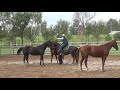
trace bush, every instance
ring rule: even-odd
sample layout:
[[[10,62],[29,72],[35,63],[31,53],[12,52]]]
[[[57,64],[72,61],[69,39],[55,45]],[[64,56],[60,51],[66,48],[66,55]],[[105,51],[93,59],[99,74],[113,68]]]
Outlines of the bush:
[[[115,40],[120,41],[120,32],[117,33],[113,35],[113,36]]]
[[[105,41],[109,41],[113,39],[112,38],[109,34],[105,37]]]

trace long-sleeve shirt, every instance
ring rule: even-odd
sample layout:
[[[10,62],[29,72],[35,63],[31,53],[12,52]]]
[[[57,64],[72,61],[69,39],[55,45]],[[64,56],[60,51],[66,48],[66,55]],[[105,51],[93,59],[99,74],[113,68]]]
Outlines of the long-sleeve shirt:
[[[63,41],[63,44],[68,44],[68,41],[66,37],[61,37],[63,38],[56,38]]]

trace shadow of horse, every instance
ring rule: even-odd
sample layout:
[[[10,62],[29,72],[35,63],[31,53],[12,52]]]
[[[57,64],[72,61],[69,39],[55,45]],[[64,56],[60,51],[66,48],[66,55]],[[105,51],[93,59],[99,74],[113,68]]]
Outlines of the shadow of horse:
[[[51,45],[50,46],[51,42],[50,40],[48,41],[43,43],[43,44],[36,47],[28,46],[22,47],[17,50],[17,52],[18,56],[21,52],[22,51],[24,56],[23,59],[24,65],[25,63],[25,59],[27,62],[27,64],[29,64],[28,60],[29,56],[29,54],[34,55],[40,55],[40,65],[44,65],[44,63],[43,56],[45,51],[48,45],[49,48]]]
[[[77,65],[78,64],[79,56],[79,49],[78,48],[74,46],[70,46],[68,50],[64,50],[63,52],[65,56],[66,55],[72,54],[71,55],[73,59],[73,62],[71,63],[75,64],[75,60]],[[55,55],[57,62],[58,64],[58,51],[60,47],[60,44],[54,41],[53,41],[50,47],[51,55],[51,62],[52,64],[53,55]],[[64,58],[64,57],[63,55],[63,60]],[[60,60],[59,63],[61,62]]]
[[[104,65],[107,57],[108,57],[110,49],[113,47],[117,50],[118,50],[118,46],[116,40],[112,40],[112,41],[102,45],[97,46],[91,45],[86,45],[79,48],[79,50],[81,54],[82,60],[81,58],[80,64],[81,72],[82,70],[82,64],[85,59],[85,62],[84,62],[87,69],[88,69],[87,65],[88,57],[89,55],[93,57],[101,57],[102,59],[102,71],[104,71]]]

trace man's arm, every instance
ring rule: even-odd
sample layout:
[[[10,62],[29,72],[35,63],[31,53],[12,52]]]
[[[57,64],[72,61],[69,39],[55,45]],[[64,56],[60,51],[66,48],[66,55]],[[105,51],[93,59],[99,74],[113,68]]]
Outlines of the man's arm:
[[[56,38],[59,40],[63,40],[65,38]]]

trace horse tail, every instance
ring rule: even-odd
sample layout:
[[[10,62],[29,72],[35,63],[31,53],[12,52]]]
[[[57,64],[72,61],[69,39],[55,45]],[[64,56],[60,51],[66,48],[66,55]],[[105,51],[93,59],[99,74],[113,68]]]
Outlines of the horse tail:
[[[76,52],[75,53],[74,57],[76,61],[76,63],[78,63],[79,57],[79,49],[81,48],[77,48]]]
[[[17,54],[20,54],[23,48],[24,47],[22,47],[18,49]]]

